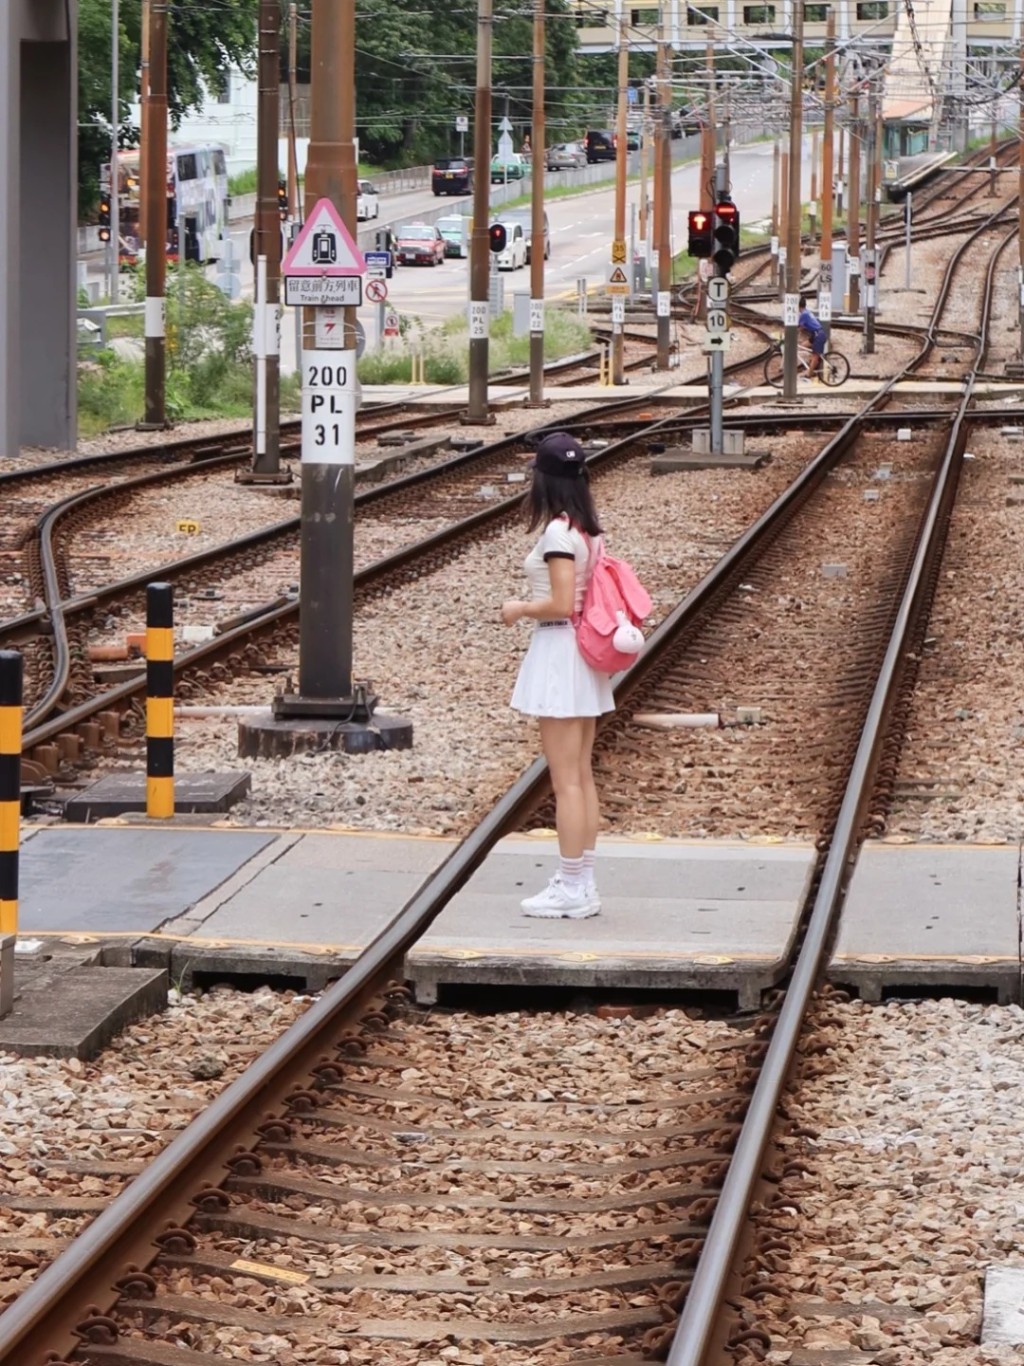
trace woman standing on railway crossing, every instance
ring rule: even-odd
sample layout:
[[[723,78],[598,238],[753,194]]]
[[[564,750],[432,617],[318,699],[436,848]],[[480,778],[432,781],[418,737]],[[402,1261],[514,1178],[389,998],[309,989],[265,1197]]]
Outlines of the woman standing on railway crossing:
[[[600,904],[594,880],[594,862],[599,820],[599,801],[591,766],[597,716],[615,709],[609,675],[593,669],[579,653],[572,617],[579,613],[601,544],[601,529],[590,488],[584,453],[578,441],[567,433],[550,433],[539,443],[533,463],[532,483],[526,498],[529,530],[544,529],[524,564],[530,599],[505,601],[500,617],[507,627],[527,618],[535,623],[530,645],[520,669],[511,701],[512,708],[539,719],[541,743],[554,788],[560,868],[543,891],[521,902],[525,915],[544,918],[584,918],[598,914]]]

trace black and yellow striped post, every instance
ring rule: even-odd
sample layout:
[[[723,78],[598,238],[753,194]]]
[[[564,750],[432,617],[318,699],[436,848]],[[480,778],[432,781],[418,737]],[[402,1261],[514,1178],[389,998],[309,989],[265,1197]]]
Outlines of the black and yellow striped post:
[[[23,662],[20,654],[13,651],[0,651],[0,939],[17,933],[19,838],[20,826],[20,779],[22,736]]]
[[[154,583],[147,586],[147,620],[146,643],[147,679],[146,715],[147,745],[147,816],[154,818],[168,818],[174,815],[173,718],[173,586],[166,583]]]

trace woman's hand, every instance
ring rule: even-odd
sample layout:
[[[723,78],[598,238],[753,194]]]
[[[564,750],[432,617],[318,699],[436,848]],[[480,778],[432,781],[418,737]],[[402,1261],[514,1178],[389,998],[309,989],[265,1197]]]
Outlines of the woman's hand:
[[[511,626],[517,623],[525,614],[525,604],[518,600],[508,600],[501,606],[500,613],[502,622],[507,626]]]

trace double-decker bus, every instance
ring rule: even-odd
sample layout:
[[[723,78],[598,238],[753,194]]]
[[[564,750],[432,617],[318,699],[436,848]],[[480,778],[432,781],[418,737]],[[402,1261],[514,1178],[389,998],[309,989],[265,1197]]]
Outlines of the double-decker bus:
[[[166,186],[166,213],[161,228],[165,231],[168,259],[177,260],[179,253],[179,228],[184,229],[186,260],[204,263],[217,259],[221,253],[220,245],[227,231],[229,198],[225,149],[217,144],[190,144],[171,147],[168,152]],[[119,152],[120,257],[123,262],[132,263],[137,260],[141,244],[140,219],[142,188],[139,151]]]

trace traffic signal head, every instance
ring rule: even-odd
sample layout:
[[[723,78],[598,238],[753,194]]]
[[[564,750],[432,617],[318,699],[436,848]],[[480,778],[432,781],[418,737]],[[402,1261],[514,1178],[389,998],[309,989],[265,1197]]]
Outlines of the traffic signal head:
[[[279,215],[282,221],[286,221],[289,215],[289,202],[288,189],[286,180],[282,179],[278,183],[278,188],[277,195],[278,201]]]
[[[499,253],[505,249],[507,241],[507,231],[505,225],[498,223],[490,225],[489,232],[489,243],[490,251],[494,253]]]
[[[104,243],[111,242],[111,200],[108,194],[102,194],[99,203],[99,229],[98,236],[100,241]]]
[[[713,250],[713,222],[711,214],[702,210],[688,212],[688,255],[695,257],[710,257]]]
[[[715,247],[713,255],[715,263],[722,274],[727,274],[734,264],[739,252],[740,224],[738,207],[728,199],[717,203],[714,210],[715,224],[714,231]]]

